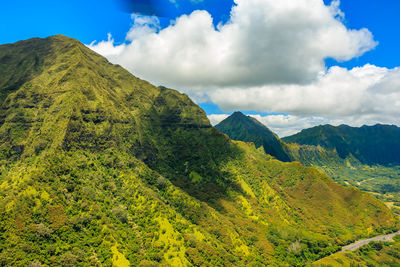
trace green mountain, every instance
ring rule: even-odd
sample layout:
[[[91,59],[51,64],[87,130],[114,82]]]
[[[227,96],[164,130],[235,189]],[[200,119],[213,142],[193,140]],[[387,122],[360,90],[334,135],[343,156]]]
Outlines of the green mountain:
[[[393,211],[400,213],[400,153],[398,153],[400,146],[400,128],[396,126],[385,125],[365,126],[358,128],[351,127],[344,125],[336,127],[329,125],[325,125],[303,130],[299,133],[282,139],[291,143],[287,145],[290,149],[290,154],[297,160],[308,166],[313,166],[326,173],[336,181],[344,185],[357,187],[362,190],[370,192],[380,199],[384,200]]]
[[[163,87],[157,87],[135,77],[119,66],[111,64],[105,59],[77,41],[63,36],[55,36],[44,39],[34,39],[0,46],[0,266],[186,266],[303,265],[329,255],[353,240],[395,229],[399,224],[383,203],[368,194],[336,184],[327,176],[313,168],[305,167],[299,163],[284,163],[272,158],[250,144],[232,141],[210,125],[205,113],[185,95]]]
[[[372,126],[365,126],[358,128],[343,125],[336,127],[329,125],[319,126],[303,130],[299,133],[288,137],[283,138],[283,141],[290,143],[296,143],[306,145],[321,146],[329,150],[336,150],[341,158],[347,158],[350,154],[363,164],[373,165],[377,164],[382,165],[400,165],[400,128],[393,125],[378,125]]]
[[[246,142],[252,142],[255,144],[256,148],[263,147],[265,152],[270,155],[281,161],[287,162],[290,161],[290,157],[285,150],[285,146],[278,136],[269,129],[264,125],[255,119],[240,112],[235,112],[230,116],[222,121],[214,127],[223,133],[227,134],[231,139]]]
[[[394,163],[387,166],[375,164],[371,165],[363,163],[351,153],[340,155],[332,144],[335,139],[343,148],[344,138],[337,137],[325,138],[324,132],[320,135],[316,134],[315,129],[341,129],[363,129],[367,132],[374,132],[375,136],[374,141],[386,139],[394,143],[398,140],[397,139],[388,137],[398,128],[394,126],[389,126],[379,125],[372,127],[352,128],[348,126],[341,126],[337,127],[329,126],[321,126],[304,130],[300,133],[291,137],[284,138],[285,141],[290,141],[295,137],[300,139],[299,143],[307,137],[310,144],[286,143],[279,139],[274,133],[259,129],[268,129],[252,117],[247,117],[240,113],[234,113],[216,128],[225,133],[233,139],[242,141],[255,143],[257,147],[263,145],[267,154],[272,154],[268,148],[273,144],[279,147],[290,161],[300,161],[303,165],[314,167],[325,173],[339,183],[343,185],[356,187],[361,190],[369,192],[373,194],[378,198],[386,202],[391,209],[396,213],[400,213],[400,167]],[[379,145],[375,145],[371,141],[371,147],[367,147],[369,151],[381,151],[378,153],[384,153]],[[299,136],[312,131],[313,135],[306,135],[302,140]],[[354,137],[358,143],[362,143],[362,136]],[[353,147],[357,145],[348,141],[348,147]],[[384,139],[379,135],[383,131]],[[263,143],[262,140],[270,140]],[[372,131],[373,127],[377,130]],[[353,153],[357,156],[357,152]]]

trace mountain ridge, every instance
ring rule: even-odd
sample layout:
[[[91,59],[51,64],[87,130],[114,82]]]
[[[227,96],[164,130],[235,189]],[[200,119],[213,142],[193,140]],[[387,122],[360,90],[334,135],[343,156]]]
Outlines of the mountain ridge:
[[[330,150],[335,149],[341,158],[345,158],[351,154],[358,159],[361,163],[371,165],[378,164],[382,165],[395,164],[400,164],[400,156],[397,152],[400,148],[400,128],[394,125],[389,125],[377,124],[373,126],[352,127],[347,125],[334,126],[330,125],[323,125],[303,130],[299,133],[283,138],[282,140],[289,143],[298,143],[302,145],[320,145],[325,148]]]
[[[364,191],[369,192],[386,203],[395,213],[399,213],[400,201],[400,184],[397,178],[400,174],[399,167],[396,163],[384,166],[374,163],[363,163],[359,158],[357,153],[348,153],[340,156],[336,148],[327,146],[326,143],[317,142],[326,140],[326,135],[322,130],[326,129],[335,131],[340,129],[344,130],[353,129],[364,132],[376,132],[380,136],[382,130],[387,131],[395,131],[399,128],[393,125],[386,125],[378,124],[374,126],[364,126],[357,128],[346,125],[337,126],[327,125],[323,125],[304,130],[294,136],[305,134],[311,144],[285,143],[281,141],[282,147],[289,156],[291,161],[298,161],[307,166],[312,166],[325,173],[339,183],[345,186],[352,186]],[[235,133],[238,129],[233,129],[233,131],[225,131],[234,139],[251,142],[255,142],[262,137],[263,132],[252,131],[252,127],[247,127],[248,131],[252,133],[245,136]],[[347,137],[347,143],[343,141],[343,138],[338,138],[338,143],[342,142],[347,146],[352,146],[351,139]],[[358,134],[357,139],[361,140],[365,140],[364,136]],[[371,150],[372,152],[377,144],[371,143]],[[307,136],[308,131],[315,132],[312,136]],[[238,133],[245,133],[241,129]],[[395,137],[394,141],[398,140]]]
[[[380,201],[355,189],[344,188],[313,168],[305,167],[298,163],[284,163],[270,157],[250,144],[233,141],[211,126],[205,112],[185,95],[173,90],[155,86],[134,76],[119,66],[114,65],[79,42],[64,36],[57,36],[44,39],[34,39],[0,47],[0,90],[2,94],[0,116],[0,265],[64,265],[111,266],[120,260],[133,266],[164,265],[179,266],[269,264],[303,265],[328,255],[337,250],[344,244],[356,238],[393,230],[397,227],[395,217]],[[293,244],[300,244],[298,249],[292,250]]]

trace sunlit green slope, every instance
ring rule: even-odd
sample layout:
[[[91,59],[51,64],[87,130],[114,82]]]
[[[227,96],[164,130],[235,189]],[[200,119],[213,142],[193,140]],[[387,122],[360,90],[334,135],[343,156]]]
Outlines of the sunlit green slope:
[[[250,144],[235,142],[211,127],[205,113],[186,96],[173,90],[154,86],[133,76],[119,66],[113,65],[75,40],[62,36],[56,36],[44,39],[34,39],[0,47],[0,266],[24,266],[31,264],[74,266],[148,265],[181,266],[232,266],[278,264],[302,265],[328,255],[341,245],[357,238],[395,229],[395,218],[383,204],[369,195],[354,189],[347,189],[333,182],[315,169],[305,167],[298,163],[284,163],[270,157]]]

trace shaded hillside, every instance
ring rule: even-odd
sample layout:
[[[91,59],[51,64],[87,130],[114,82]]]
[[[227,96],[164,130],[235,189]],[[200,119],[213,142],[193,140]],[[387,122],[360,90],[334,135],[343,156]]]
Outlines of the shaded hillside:
[[[288,143],[297,143],[303,145],[308,145],[321,146],[329,150],[336,150],[341,158],[345,158],[350,155],[352,155],[363,164],[373,165],[378,164],[383,165],[400,164],[400,128],[392,125],[378,125],[372,126],[365,126],[358,128],[343,125],[335,127],[330,125],[325,125],[303,130],[300,133],[281,139]]]
[[[267,154],[271,155],[281,161],[287,162],[290,161],[289,155],[285,152],[284,145],[276,134],[271,131],[264,125],[255,119],[240,112],[235,112],[230,116],[219,123],[215,128],[224,133],[228,135],[231,139],[240,141],[249,142],[253,142],[257,148],[262,146]]]
[[[328,255],[350,240],[392,230],[396,227],[395,218],[380,201],[355,189],[344,188],[316,170],[297,163],[286,163],[273,159],[251,145],[232,141],[211,126],[204,112],[185,95],[163,87],[156,87],[135,77],[119,66],[112,64],[77,41],[63,36],[55,36],[44,39],[33,39],[12,44],[0,46],[0,245],[0,266],[26,266],[30,264],[56,266],[109,266],[116,264],[138,266],[164,265],[179,266],[234,266],[276,264],[303,265]]]

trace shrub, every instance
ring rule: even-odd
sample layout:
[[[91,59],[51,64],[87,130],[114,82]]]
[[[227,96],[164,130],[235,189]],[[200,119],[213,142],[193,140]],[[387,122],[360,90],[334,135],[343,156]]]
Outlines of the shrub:
[[[156,184],[157,188],[161,190],[165,188],[168,184],[167,179],[162,176],[159,176],[157,179]]]
[[[116,207],[111,210],[113,211],[111,211],[114,216],[123,223],[127,223],[128,221],[128,214],[125,208],[121,207]]]
[[[73,254],[70,252],[66,252],[65,254],[61,255],[60,260],[61,266],[66,267],[71,267],[76,266],[77,260],[77,256]]]
[[[36,261],[32,261],[34,262],[30,262],[28,265],[28,267],[42,267],[43,266],[40,262]]]
[[[50,217],[51,224],[53,229],[58,229],[65,225],[66,220],[67,222],[67,217],[65,216],[64,209],[61,205],[57,205],[59,206],[54,206],[50,207],[48,212]]]
[[[39,223],[34,226],[35,233],[39,236],[42,237],[46,237],[52,234],[53,231],[48,227],[44,224],[43,223]]]

